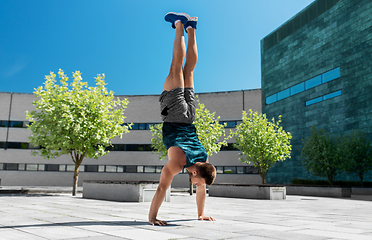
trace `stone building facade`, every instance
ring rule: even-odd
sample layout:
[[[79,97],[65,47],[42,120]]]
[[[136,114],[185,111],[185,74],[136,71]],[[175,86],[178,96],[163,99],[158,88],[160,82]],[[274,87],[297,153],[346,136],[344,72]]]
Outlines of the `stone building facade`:
[[[31,152],[33,147],[27,142],[30,132],[27,128],[26,112],[36,108],[31,104],[37,97],[32,94],[8,93],[0,93],[0,177],[1,185],[8,186],[72,186],[73,178],[73,163],[70,156],[64,156],[54,159],[47,160],[37,155],[32,157]],[[126,98],[130,101],[128,107],[125,111],[126,121],[134,123],[133,129],[128,134],[124,134],[122,138],[115,138],[112,142],[114,146],[111,152],[97,160],[85,158],[80,168],[79,185],[85,180],[159,180],[161,169],[164,165],[166,160],[160,161],[157,154],[151,151],[151,133],[148,127],[152,124],[161,122],[159,102],[158,101],[159,95],[146,95],[142,96],[117,96],[121,98]],[[207,109],[219,116],[221,121],[227,123],[226,134],[238,124],[242,116],[242,111],[250,109],[261,112],[261,89],[210,93],[202,93],[198,94],[200,102],[204,103]],[[210,157],[210,162],[216,166],[219,174],[215,182],[248,183],[260,183],[260,177],[255,168],[239,161],[239,152],[232,147],[233,140],[230,140],[230,145],[218,153]],[[172,187],[188,187],[188,176],[185,172],[175,177]]]
[[[262,110],[269,118],[282,116],[282,126],[293,135],[292,143],[293,147],[292,158],[276,165],[267,175],[267,182],[274,183],[289,183],[292,178],[311,178],[301,163],[300,158],[303,141],[310,133],[311,126],[335,134],[344,134],[356,129],[367,133],[372,140],[372,0],[316,0],[311,4],[270,34],[261,40],[262,90]],[[342,174],[335,180],[358,180],[353,176]],[[370,172],[365,180],[372,180],[372,176]]]

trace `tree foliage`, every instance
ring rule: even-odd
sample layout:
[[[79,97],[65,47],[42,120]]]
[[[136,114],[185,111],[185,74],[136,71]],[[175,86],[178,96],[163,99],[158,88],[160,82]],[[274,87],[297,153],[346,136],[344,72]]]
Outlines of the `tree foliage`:
[[[61,69],[58,73],[60,80],[60,86],[56,80],[56,75],[52,72],[47,76],[44,85],[37,88],[34,92],[38,99],[33,102],[36,107],[35,111],[27,112],[27,117],[32,123],[28,128],[33,133],[30,137],[30,143],[36,146],[41,146],[41,149],[32,153],[39,154],[45,158],[54,158],[66,154],[70,155],[75,165],[73,195],[76,195],[76,190],[79,171],[79,167],[85,157],[97,159],[98,157],[106,154],[105,148],[111,145],[111,139],[117,136],[121,137],[123,133],[129,132],[130,125],[124,125],[124,110],[128,104],[128,99],[121,100],[118,98],[114,101],[114,96],[112,91],[108,92],[105,86],[104,75],[97,75],[96,80],[96,87],[88,87],[87,83],[82,81],[81,73],[77,71],[73,73],[73,81],[69,81],[69,79]]]
[[[151,146],[154,151],[159,155],[159,159],[161,160],[166,159],[167,154],[167,150],[164,144],[163,145],[163,140],[162,131],[163,123],[158,124],[150,125],[150,131],[152,132],[152,136],[153,136],[151,140],[152,145]]]
[[[198,104],[198,108],[196,110],[196,118],[194,124],[198,134],[199,140],[206,150],[208,155],[209,156],[220,151],[222,145],[226,146],[228,137],[225,137],[221,142],[220,138],[225,136],[225,128],[226,124],[220,124],[219,121],[220,117],[215,117],[215,112],[211,113],[204,105],[197,100]],[[155,152],[159,154],[159,159],[162,160],[166,158],[167,154],[167,150],[163,143],[162,136],[162,129],[163,123],[150,126],[153,138],[151,139],[152,147]]]
[[[323,129],[318,130],[312,127],[310,137],[306,138],[304,142],[304,146],[301,154],[301,158],[305,165],[305,168],[307,171],[315,176],[322,177],[326,177],[332,186],[335,176],[341,172],[341,157],[339,147],[339,141],[338,137],[331,136],[328,132],[327,134]]]
[[[362,186],[363,186],[363,180],[364,176],[368,171],[372,170],[372,151],[371,140],[367,139],[366,134],[357,130],[355,130],[349,134],[344,135],[341,141],[341,149],[340,147],[341,153],[340,153],[342,160],[342,166],[343,170],[347,172],[352,174],[356,174],[359,178]]]
[[[232,132],[232,136],[234,136],[236,142],[234,146],[243,152],[240,155],[245,157],[238,159],[244,163],[252,164],[259,169],[259,173],[262,178],[262,182],[264,185],[267,172],[277,161],[283,161],[288,158],[290,158],[291,149],[290,140],[293,136],[288,132],[284,131],[279,125],[281,121],[281,115],[276,123],[274,117],[271,122],[266,118],[266,114],[259,114],[250,110],[249,116],[243,111],[241,124],[237,126],[236,130]]]

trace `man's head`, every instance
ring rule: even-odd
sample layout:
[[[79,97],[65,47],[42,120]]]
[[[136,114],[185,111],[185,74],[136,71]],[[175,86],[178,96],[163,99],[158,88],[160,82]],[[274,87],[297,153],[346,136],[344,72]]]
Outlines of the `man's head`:
[[[216,170],[214,166],[208,163],[200,163],[195,165],[196,169],[197,170],[190,174],[190,182],[197,186],[203,184],[211,185],[214,181],[216,176]]]

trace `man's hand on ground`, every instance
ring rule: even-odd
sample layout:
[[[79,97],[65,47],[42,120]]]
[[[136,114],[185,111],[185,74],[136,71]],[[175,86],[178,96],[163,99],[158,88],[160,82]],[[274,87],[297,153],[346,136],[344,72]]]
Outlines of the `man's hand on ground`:
[[[160,226],[168,226],[168,223],[165,221],[160,220],[157,219],[149,221],[149,224],[153,226],[157,225]]]
[[[202,215],[203,216],[199,216],[199,220],[216,221],[213,217],[209,217]]]

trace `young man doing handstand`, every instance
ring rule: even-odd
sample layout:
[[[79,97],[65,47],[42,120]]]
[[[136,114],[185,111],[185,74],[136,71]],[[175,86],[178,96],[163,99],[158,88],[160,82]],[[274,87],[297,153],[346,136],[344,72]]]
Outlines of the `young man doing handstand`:
[[[196,200],[198,216],[198,220],[205,220],[214,221],[215,219],[204,215],[204,206],[206,195],[206,185],[211,185],[216,177],[216,170],[213,165],[208,163],[208,157],[204,148],[201,144],[196,133],[195,126],[192,124],[195,119],[195,114],[196,104],[194,90],[193,72],[196,65],[198,56],[197,49],[195,31],[197,23],[197,17],[190,17],[188,14],[171,12],[165,15],[165,20],[172,23],[172,27],[176,29],[176,33],[173,48],[173,56],[169,74],[166,79],[163,87],[163,91],[159,98],[161,114],[163,121],[163,142],[168,150],[168,161],[163,168],[161,173],[159,185],[152,201],[149,213],[149,223],[152,225],[168,225],[166,221],[158,220],[157,215],[159,209],[164,199],[167,190],[171,185],[174,176],[182,171],[183,167],[187,169],[190,175],[190,181],[197,186],[196,193]],[[187,53],[184,37],[184,29],[188,35],[188,40]],[[186,61],[184,67],[182,66],[186,54]]]

